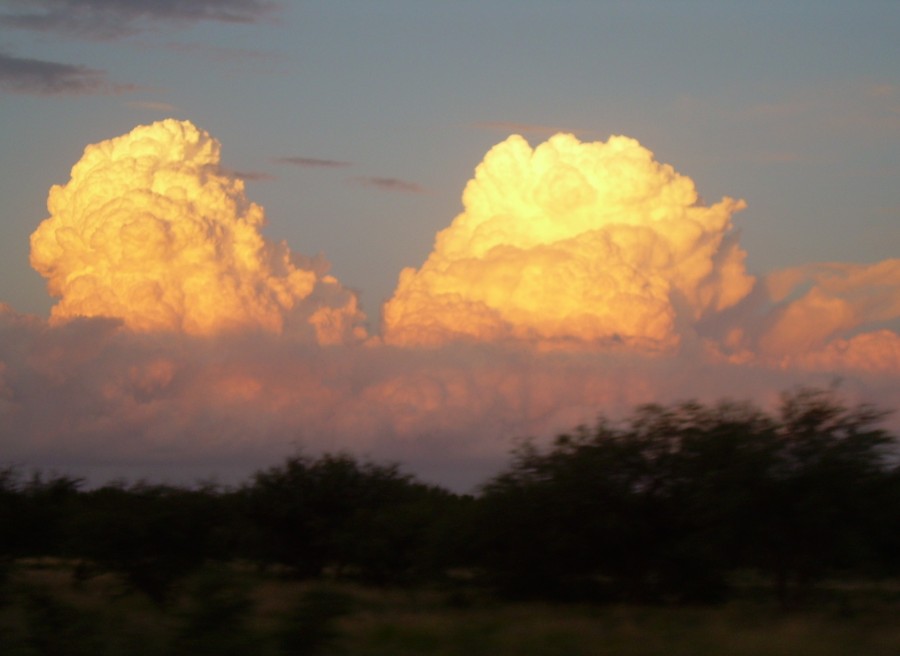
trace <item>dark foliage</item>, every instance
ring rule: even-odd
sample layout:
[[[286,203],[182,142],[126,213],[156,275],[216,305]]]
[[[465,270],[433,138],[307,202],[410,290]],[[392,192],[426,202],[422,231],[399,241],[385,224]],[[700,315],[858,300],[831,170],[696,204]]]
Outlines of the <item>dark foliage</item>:
[[[189,583],[184,607],[179,612],[180,626],[174,641],[174,653],[217,656],[240,656],[254,652],[256,638],[245,622],[252,606],[249,591],[233,573],[216,567],[206,567],[198,572]]]
[[[60,556],[60,547],[64,541],[65,525],[72,512],[72,506],[78,498],[82,480],[60,475],[46,477],[40,473],[35,473],[26,480],[11,468],[0,470],[0,528],[0,560],[25,556]]]
[[[246,637],[237,620],[246,601],[227,581],[210,576],[210,563],[243,560],[302,577],[342,577],[372,584],[475,581],[512,596],[652,602],[711,602],[726,598],[734,572],[755,571],[770,579],[774,593],[785,604],[800,602],[816,582],[829,575],[880,576],[900,574],[900,479],[895,438],[880,426],[886,413],[866,405],[848,406],[832,391],[802,389],[785,395],[774,414],[742,403],[651,405],[640,407],[623,423],[602,419],[592,428],[582,427],[542,448],[529,441],[518,447],[508,468],[488,482],[477,496],[461,496],[421,483],[394,466],[361,462],[348,455],[297,456],[258,474],[238,490],[133,484],[82,490],[80,480],[61,476],[21,476],[13,469],[0,470],[0,603],[10,586],[3,582],[16,558],[60,556],[77,563],[79,577],[110,571],[160,605],[189,594],[210,600],[184,615],[183,645],[207,643],[219,624],[235,631],[229,644],[239,646]],[[298,653],[327,643],[328,618],[321,620],[324,633],[305,647],[299,634],[334,610],[327,597],[304,600],[285,636]],[[35,596],[34,613],[59,613]]]
[[[175,487],[139,484],[127,487],[116,484],[81,494],[70,518],[66,545],[67,555],[86,560],[80,572],[89,576],[93,570],[118,572],[130,584],[159,604],[165,601],[174,584],[195,570],[207,560],[228,555],[222,548],[221,535],[228,520],[227,505],[221,496],[212,488],[193,490]]]
[[[611,597],[632,600],[713,601],[727,593],[727,572],[754,567],[772,578],[782,602],[797,600],[825,573],[862,568],[885,556],[892,534],[879,526],[897,526],[896,513],[883,505],[897,489],[896,472],[890,470],[888,456],[895,439],[878,426],[885,413],[867,406],[846,407],[831,392],[805,389],[784,396],[777,417],[745,404],[723,403],[710,408],[696,403],[641,407],[621,426],[602,419],[596,428],[558,437],[549,449],[540,450],[528,443],[519,449],[510,468],[485,485],[478,514],[480,562],[498,589],[513,595]]]
[[[348,614],[351,608],[351,601],[348,596],[338,591],[325,587],[317,587],[309,590],[301,596],[285,619],[284,624],[278,633],[280,652],[286,656],[310,656],[323,653],[334,645],[339,636],[335,622],[342,616]]]
[[[340,575],[350,575],[370,583],[401,582],[423,567],[431,520],[452,497],[445,491],[415,482],[410,476],[400,473],[397,467],[358,462],[348,455],[326,455],[317,460],[293,456],[282,466],[257,474],[252,485],[243,490],[248,523],[253,531],[248,546],[248,556],[288,566],[299,577],[319,576],[327,567]]]

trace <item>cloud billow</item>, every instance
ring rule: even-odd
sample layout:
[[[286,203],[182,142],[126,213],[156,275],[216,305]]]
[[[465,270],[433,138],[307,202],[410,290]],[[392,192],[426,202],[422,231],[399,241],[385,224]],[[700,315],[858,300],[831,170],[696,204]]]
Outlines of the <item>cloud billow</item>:
[[[755,281],[744,269],[745,254],[731,234],[731,216],[746,204],[728,197],[709,207],[699,204],[693,181],[654,159],[651,152],[629,137],[611,137],[608,142],[583,143],[570,134],[558,134],[534,149],[521,136],[512,136],[489,151],[463,193],[464,210],[436,239],[434,249],[421,269],[403,269],[396,292],[385,306],[384,335],[387,342],[400,345],[437,345],[455,340],[496,341],[511,339],[548,345],[574,343],[657,351],[677,346],[679,313],[690,321],[734,305],[748,294]]]
[[[48,200],[50,215],[31,236],[31,265],[48,280],[49,292],[60,299],[51,311],[54,321],[96,316],[120,318],[129,329],[140,331],[175,331],[198,335],[254,329],[280,333],[286,329],[314,329],[319,342],[332,343],[361,336],[363,318],[354,296],[328,274],[326,262],[293,255],[285,243],[269,243],[259,232],[265,221],[263,209],[246,198],[243,182],[220,167],[220,143],[189,122],[170,119],[138,127],[128,134],[87,147],[81,160],[73,168],[69,183],[52,187]]]

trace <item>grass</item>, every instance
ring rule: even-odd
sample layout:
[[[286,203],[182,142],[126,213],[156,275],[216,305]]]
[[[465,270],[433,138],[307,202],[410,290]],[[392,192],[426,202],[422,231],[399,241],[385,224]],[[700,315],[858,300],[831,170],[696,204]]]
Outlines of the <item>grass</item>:
[[[876,616],[837,617],[826,609],[782,614],[770,609],[732,604],[714,608],[673,608],[618,606],[595,607],[534,604],[506,604],[491,607],[457,610],[421,608],[418,612],[387,606],[366,616],[346,618],[345,625],[350,654],[429,654],[452,655],[456,654],[585,655],[616,655],[625,656],[727,654],[735,656],[764,654],[777,655],[900,654],[900,627],[895,626],[896,615],[886,611]]]
[[[52,562],[18,562],[12,569],[0,597],[0,652],[5,656],[61,655],[148,656],[167,654],[217,655],[350,654],[354,656],[454,655],[475,656],[598,656],[705,655],[836,656],[844,654],[893,655],[900,653],[900,626],[896,621],[900,607],[900,592],[896,587],[871,585],[831,586],[806,609],[784,613],[772,603],[751,596],[716,607],[650,607],[626,605],[603,606],[500,602],[474,590],[374,589],[335,583],[300,583],[264,576],[248,568],[208,568],[184,583],[171,603],[161,608],[127,589],[114,576],[106,575],[78,583],[69,564]]]

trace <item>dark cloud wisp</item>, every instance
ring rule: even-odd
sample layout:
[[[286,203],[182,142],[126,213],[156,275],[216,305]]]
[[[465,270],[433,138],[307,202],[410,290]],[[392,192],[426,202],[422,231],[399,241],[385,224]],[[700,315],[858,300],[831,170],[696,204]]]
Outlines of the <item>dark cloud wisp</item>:
[[[227,172],[235,178],[239,178],[245,181],[271,181],[277,178],[273,175],[266,172],[251,170],[231,170]]]
[[[366,176],[352,179],[357,183],[366,186],[372,187],[387,191],[418,194],[425,193],[427,190],[417,183],[390,177]]]
[[[123,92],[131,89],[127,86],[116,85],[109,82],[105,71],[94,69],[88,67],[14,56],[0,53],[0,90],[16,93],[46,94],[86,94]]]
[[[142,31],[155,22],[180,23],[193,23],[203,21],[214,21],[232,23],[254,23],[274,8],[274,4],[267,0],[26,0],[5,0],[2,4],[10,8],[8,12],[0,14],[0,23],[9,27],[39,31],[56,32],[85,37],[106,39],[125,36]]]
[[[342,168],[351,166],[350,162],[329,159],[293,156],[275,158],[273,161],[280,164],[287,164],[300,167],[309,168]]]

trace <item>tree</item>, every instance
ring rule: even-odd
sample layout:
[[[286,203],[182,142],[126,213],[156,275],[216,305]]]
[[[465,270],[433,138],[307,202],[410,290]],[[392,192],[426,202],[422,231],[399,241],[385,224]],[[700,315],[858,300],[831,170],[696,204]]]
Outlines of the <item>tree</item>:
[[[897,439],[880,426],[888,412],[866,404],[848,406],[831,390],[803,388],[783,395],[778,418],[776,455],[760,496],[759,526],[753,544],[755,552],[754,562],[773,577],[779,599],[784,603],[797,600],[828,571],[858,567],[874,558],[875,542],[870,519],[888,488],[884,485],[890,476],[889,457]]]
[[[544,450],[528,442],[516,451],[511,466],[484,486],[479,503],[479,561],[500,589],[514,594],[567,595],[601,594],[635,600],[665,599],[712,600],[725,594],[728,571],[754,566],[772,577],[782,602],[798,596],[827,572],[871,563],[891,543],[885,532],[872,529],[883,524],[883,506],[897,491],[889,456],[896,439],[879,426],[887,413],[867,405],[847,406],[831,391],[803,389],[783,395],[779,412],[773,416],[747,403],[648,405],[637,408],[630,418],[618,424],[601,417],[596,427],[560,436]]]
[[[289,566],[296,575],[303,577],[318,576],[327,566],[341,574],[351,574],[371,582],[399,581],[414,568],[428,533],[433,507],[449,494],[417,482],[394,466],[358,462],[347,454],[327,454],[315,460],[299,456],[289,458],[284,465],[258,473],[252,484],[243,490],[246,516],[254,531],[247,555]]]
[[[139,484],[130,486],[110,485],[82,494],[70,520],[68,550],[70,555],[87,559],[87,566],[120,573],[127,583],[144,593],[157,604],[165,603],[174,584],[196,570],[206,561],[220,555],[217,530],[227,519],[223,514],[219,496],[214,488],[187,489],[162,485]]]
[[[11,558],[26,556],[58,556],[64,540],[65,522],[71,508],[78,496],[82,480],[63,475],[34,473],[25,481],[16,470],[9,468],[0,471],[0,524],[5,528],[0,533],[0,556]]]

